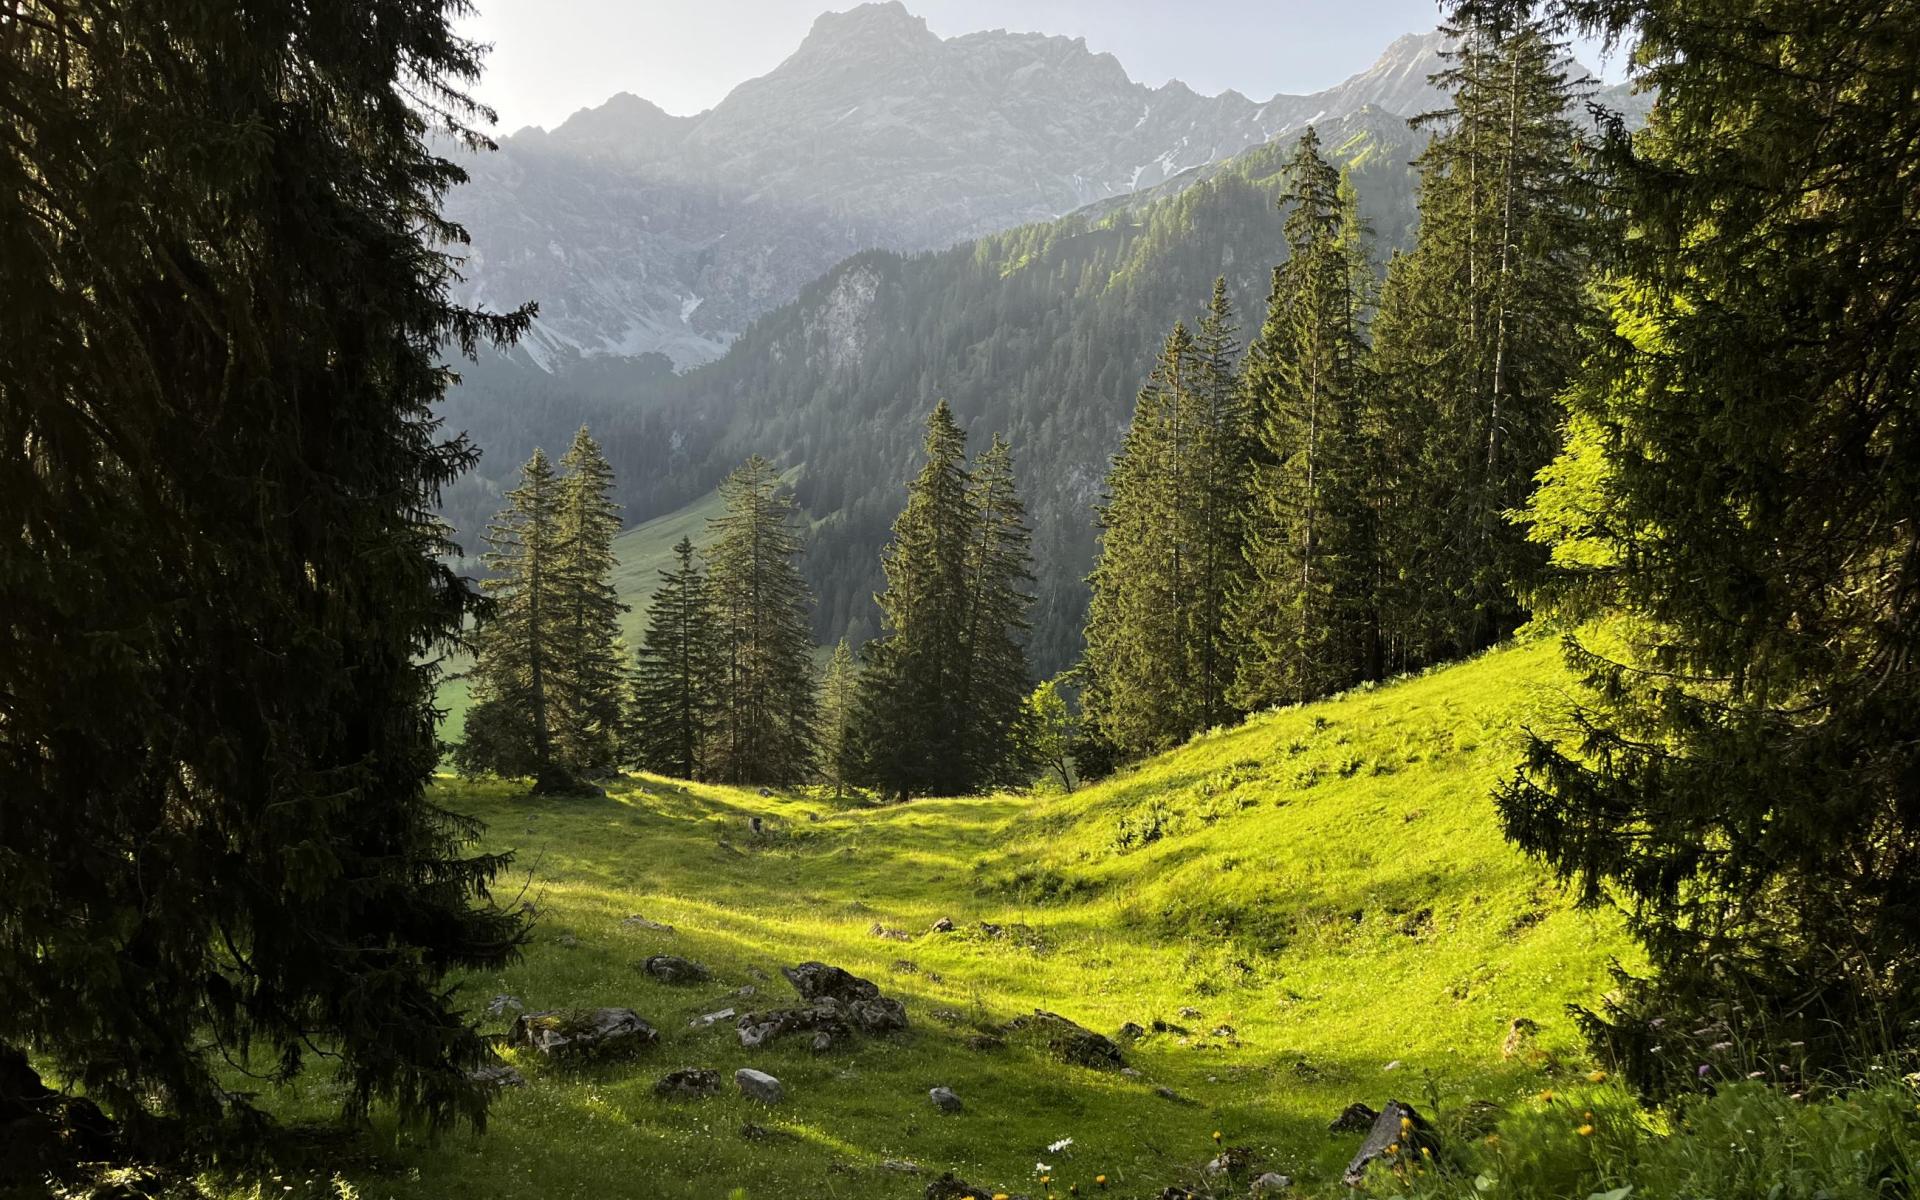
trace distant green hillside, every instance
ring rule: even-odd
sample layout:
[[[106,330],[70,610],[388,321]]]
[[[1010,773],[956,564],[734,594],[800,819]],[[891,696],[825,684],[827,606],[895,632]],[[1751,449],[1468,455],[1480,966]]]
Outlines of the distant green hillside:
[[[1507,1101],[1550,1087],[1584,1086],[1585,1065],[1563,1005],[1601,993],[1608,956],[1629,951],[1614,918],[1573,913],[1550,879],[1501,840],[1487,793],[1514,761],[1518,727],[1544,718],[1564,680],[1553,648],[1534,644],[1329,702],[1263,715],[1075,794],[926,801],[882,810],[639,777],[597,800],[528,800],[517,787],[442,785],[441,800],[489,822],[488,847],[513,848],[540,925],[523,964],[464,982],[463,1001],[476,1011],[498,992],[535,1007],[631,1006],[659,1027],[663,1041],[635,1063],[570,1072],[511,1054],[531,1085],[504,1095],[485,1137],[380,1144],[375,1160],[348,1158],[340,1174],[361,1196],[526,1198],[787,1196],[920,1197],[931,1176],[950,1168],[984,1190],[1042,1197],[1035,1164],[1053,1167],[1054,1189],[1137,1197],[1186,1180],[1224,1142],[1252,1147],[1309,1195],[1339,1196],[1338,1173],[1361,1139],[1325,1127],[1350,1102],[1403,1098],[1456,1120],[1471,1100]],[[690,1030],[699,1013],[790,1004],[777,968],[812,958],[847,967],[906,1003],[911,1030],[818,1055],[795,1043],[743,1051],[729,1021]],[[1169,1025],[1124,1050],[1135,1075],[1062,1064],[1003,1024],[1039,1006],[1111,1035],[1125,1022]],[[729,1080],[719,1098],[679,1103],[654,1097],[654,1080],[678,1066],[712,1066]],[[674,987],[652,981],[636,964],[658,952],[689,956],[714,970],[711,983]],[[770,1109],[735,1095],[731,1073],[750,1065],[783,1081],[788,1100]],[[1501,1056],[1510,1020],[1538,1020],[1543,1058]],[[945,1117],[927,1101],[931,1086],[953,1087],[967,1108]],[[333,1098],[316,1076],[294,1106],[321,1113]],[[635,914],[674,927],[669,933],[622,923]]]
[[[449,428],[469,430],[487,452],[483,474],[466,478],[449,497],[449,513],[465,529],[496,508],[498,486],[539,441],[558,446],[582,420],[591,424],[620,475],[623,499],[639,518],[676,510],[710,491],[727,471],[755,451],[805,471],[797,497],[817,529],[804,567],[820,602],[814,630],[821,642],[876,633],[871,595],[880,588],[878,553],[901,502],[927,411],[945,397],[980,445],[993,430],[1009,432],[1036,536],[1035,663],[1044,674],[1060,669],[1077,653],[1093,550],[1092,508],[1158,343],[1176,319],[1196,317],[1216,276],[1225,275],[1247,331],[1262,321],[1273,267],[1287,255],[1276,197],[1292,137],[1248,151],[1184,190],[1135,197],[926,255],[866,253],[847,260],[744,333],[722,360],[676,377],[657,363],[584,362],[561,379],[495,359],[476,365],[443,406]],[[1365,109],[1320,130],[1355,181],[1380,257],[1406,242],[1413,223],[1415,136],[1400,118]]]

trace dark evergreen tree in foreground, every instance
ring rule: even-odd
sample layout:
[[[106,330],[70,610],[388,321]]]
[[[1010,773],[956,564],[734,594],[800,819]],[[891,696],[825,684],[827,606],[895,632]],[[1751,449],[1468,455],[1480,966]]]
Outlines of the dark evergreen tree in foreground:
[[[997,436],[974,468],[967,463],[966,436],[943,400],[928,417],[924,467],[912,483],[884,559],[888,588],[879,598],[885,634],[867,646],[857,701],[860,780],[901,801],[916,795],[957,795],[1028,781],[1023,751],[1024,701],[1030,684],[1024,651],[1031,559],[1023,509],[1014,484],[1010,447]]]
[[[1588,903],[1622,895],[1656,972],[1588,1022],[1643,1087],[1680,1086],[1702,1061],[1682,1039],[1706,1013],[1731,1025],[1698,1040],[1737,1043],[1757,1062],[1830,1064],[1912,1045],[1920,1001],[1920,462],[1920,204],[1914,181],[1920,136],[1920,5],[1852,0],[1745,1],[1706,8],[1677,0],[1581,0],[1554,7],[1617,34],[1637,35],[1636,62],[1661,99],[1643,136],[1611,140],[1604,166],[1626,228],[1607,261],[1612,322],[1570,389],[1571,438],[1530,507],[1533,538],[1553,549],[1553,570],[1544,598],[1553,617],[1574,627],[1569,661],[1589,685],[1569,735],[1533,742],[1524,773],[1499,795],[1508,833],[1576,883]]]
[[[553,570],[561,592],[555,628],[562,669],[557,673],[555,695],[555,741],[558,754],[570,769],[592,778],[613,773],[624,751],[628,662],[620,638],[620,617],[629,607],[619,600],[612,580],[616,562],[612,542],[621,529],[620,508],[612,499],[615,483],[612,469],[588,430],[582,426],[560,464],[565,473],[560,482]]]
[[[452,30],[456,4],[367,0],[349,21],[323,6],[105,2],[85,8],[28,1],[0,13],[0,296],[0,852],[0,1059],[18,1067],[17,1051],[103,1106],[145,1152],[247,1106],[222,1059],[247,1059],[273,1080],[298,1076],[317,1047],[335,1069],[349,1118],[382,1100],[430,1126],[484,1118],[487,1094],[468,1076],[491,1052],[447,991],[449,970],[496,970],[514,955],[523,921],[487,898],[505,858],[464,851],[477,827],[427,800],[436,758],[433,651],[460,634],[474,597],[441,560],[449,549],[432,514],[442,487],[473,461],[470,446],[438,440],[430,411],[450,378],[441,355],[516,336],[526,321],[455,308],[439,200],[462,172],[427,149],[428,127],[462,138],[479,51]],[[1,1156],[14,1169],[43,1146],[16,1125]]]
[[[1235,598],[1234,621],[1242,651],[1233,697],[1244,710],[1316,698],[1355,682],[1370,669],[1370,646],[1363,598],[1374,579],[1366,505],[1370,388],[1361,321],[1368,272],[1355,211],[1336,171],[1321,155],[1319,139],[1311,127],[1297,145],[1283,196],[1290,256],[1274,273],[1268,318],[1248,354],[1246,377],[1260,446],[1246,521],[1245,556],[1251,575]]]
[[[692,540],[683,537],[674,548],[676,567],[661,572],[661,584],[648,606],[648,624],[635,671],[632,703],[635,758],[642,769],[683,779],[702,779],[704,758],[715,727],[720,678],[719,643],[705,576],[696,560]]]
[[[707,552],[709,593],[717,637],[716,723],[708,759],[708,776],[732,784],[789,784],[807,778],[816,756],[815,691],[811,661],[810,597],[797,566],[803,548],[790,495],[769,461],[755,454],[729,477],[720,489],[727,511],[711,522],[712,544]]]

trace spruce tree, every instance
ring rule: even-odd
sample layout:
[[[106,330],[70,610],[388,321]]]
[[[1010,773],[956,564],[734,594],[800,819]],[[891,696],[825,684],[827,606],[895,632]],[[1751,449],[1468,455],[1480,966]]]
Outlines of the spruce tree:
[[[966,635],[959,719],[965,732],[963,755],[970,768],[961,790],[968,792],[1023,785],[1030,781],[1033,767],[1026,700],[1032,680],[1025,649],[1029,628],[1032,573],[1031,537],[1014,475],[1011,445],[997,433],[972,469],[972,505],[976,523],[967,554]]]
[[[249,1106],[226,1064],[246,1056],[275,1081],[299,1075],[317,1046],[330,1066],[328,1090],[354,1118],[379,1100],[432,1125],[485,1116],[486,1091],[468,1077],[491,1053],[449,991],[448,971],[497,972],[514,954],[522,919],[490,905],[487,886],[507,860],[463,849],[478,827],[437,807],[426,790],[438,760],[433,703],[437,651],[459,635],[475,597],[444,562],[451,549],[431,513],[475,452],[434,432],[449,357],[525,329],[526,313],[501,318],[456,307],[440,198],[463,174],[426,144],[427,125],[479,147],[462,89],[478,75],[480,49],[454,32],[455,3],[367,0],[349,21],[329,6],[108,3],[8,5],[0,21],[5,100],[0,170],[0,769],[0,1061],[43,1069],[105,1108],[129,1153],[161,1154]],[[16,1167],[35,1150],[17,1124],[0,1158]]]
[[[564,489],[545,453],[537,448],[523,467],[520,485],[507,494],[508,506],[498,514],[485,535],[489,548],[484,560],[492,575],[481,585],[493,601],[473,637],[472,698],[462,743],[455,747],[454,758],[463,775],[487,773],[534,779],[536,792],[569,791],[578,785],[559,744],[561,697],[570,685],[561,636],[567,615],[568,585],[557,566]]]
[[[1539,470],[1557,449],[1562,413],[1557,398],[1577,363],[1590,321],[1586,297],[1587,227],[1576,130],[1567,113],[1577,94],[1565,76],[1565,50],[1539,22],[1472,19],[1455,27],[1450,67],[1434,80],[1450,92],[1452,107],[1422,119],[1437,130],[1420,158],[1420,223],[1416,247],[1391,268],[1373,333],[1389,432],[1396,445],[1397,500],[1382,525],[1383,553],[1398,569],[1388,600],[1399,666],[1411,666],[1477,649],[1510,632],[1524,616],[1520,597],[1532,585],[1543,555],[1506,516],[1523,503]]]
[[[613,500],[614,472],[586,427],[581,427],[562,463],[552,571],[560,589],[554,641],[560,669],[554,674],[554,743],[556,756],[574,773],[589,777],[611,774],[623,754],[627,665],[620,639],[620,614],[629,610],[615,592],[613,541],[621,527],[619,505]]]
[[[711,542],[707,553],[708,589],[715,622],[718,651],[717,722],[707,763],[710,777],[732,784],[791,784],[807,777],[815,756],[815,692],[811,661],[810,596],[796,563],[803,549],[792,500],[771,463],[756,454],[729,476],[720,489],[726,512],[710,522]]]
[[[836,646],[822,680],[820,699],[819,770],[823,782],[832,789],[836,799],[841,798],[858,774],[856,728],[858,717],[859,663],[847,641],[843,638]]]
[[[1509,836],[1546,859],[1590,904],[1620,897],[1655,972],[1587,1022],[1637,1083],[1653,1091],[1691,1085],[1695,1058],[1678,1055],[1702,1013],[1727,1023],[1698,1040],[1735,1041],[1758,1062],[1792,1061],[1810,1072],[1911,1047],[1920,1000],[1920,620],[1917,401],[1920,390],[1920,259],[1914,177],[1920,122],[1912,69],[1920,59],[1920,9],[1911,4],[1750,1],[1706,8],[1667,0],[1586,0],[1554,7],[1636,39],[1640,82],[1660,95],[1644,133],[1608,139],[1604,181],[1625,225],[1605,257],[1611,321],[1569,389],[1570,437],[1529,508],[1534,539],[1554,554],[1544,607],[1571,634],[1569,661],[1587,684],[1567,737],[1533,742],[1524,771],[1499,797]]]
[[[1232,722],[1242,711],[1229,699],[1243,649],[1232,619],[1232,604],[1251,579],[1245,544],[1256,448],[1253,413],[1239,368],[1238,328],[1224,277],[1218,277],[1196,337],[1190,399],[1193,440],[1182,491],[1193,498],[1184,511],[1183,541],[1191,547],[1192,585],[1182,621],[1188,677],[1193,692],[1190,709],[1195,732]]]
[[[708,586],[690,539],[683,537],[673,548],[677,566],[661,572],[661,584],[648,605],[648,623],[635,670],[632,707],[635,757],[641,769],[684,779],[703,779],[704,761],[715,728],[720,684],[720,647]]]
[[[1268,318],[1248,353],[1246,377],[1261,446],[1248,513],[1245,552],[1251,574],[1235,601],[1235,623],[1243,651],[1233,698],[1243,709],[1315,698],[1356,681],[1364,668],[1364,638],[1355,617],[1356,601],[1369,581],[1360,536],[1364,522],[1359,486],[1364,456],[1362,412],[1368,388],[1355,259],[1361,248],[1352,207],[1342,196],[1340,174],[1320,155],[1317,133],[1309,127],[1289,163],[1287,191],[1282,197],[1290,256],[1274,273]]]
[[[943,400],[928,417],[922,470],[909,485],[907,504],[893,524],[893,535],[882,560],[888,588],[877,600],[882,612],[882,635],[866,646],[858,706],[862,780],[896,801],[919,795],[951,795],[973,790],[971,761],[979,751],[972,742],[969,648],[972,592],[983,565],[976,546],[983,524],[966,458],[966,437]]]

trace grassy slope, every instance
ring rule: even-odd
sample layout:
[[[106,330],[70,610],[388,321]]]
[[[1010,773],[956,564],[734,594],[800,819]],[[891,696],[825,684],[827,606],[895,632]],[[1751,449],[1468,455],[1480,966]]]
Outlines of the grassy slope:
[[[1552,884],[1499,838],[1487,790],[1510,766],[1517,726],[1539,712],[1559,674],[1552,648],[1535,645],[1225,730],[1075,796],[926,801],[895,809],[837,811],[832,803],[639,778],[602,801],[529,801],[507,786],[446,786],[446,800],[489,821],[491,846],[517,848],[541,916],[523,963],[466,984],[469,1004],[509,991],[533,1006],[630,1005],[661,1027],[664,1042],[639,1063],[571,1075],[516,1057],[533,1086],[502,1098],[487,1136],[388,1143],[385,1167],[349,1175],[367,1197],[713,1197],[743,1185],[754,1196],[917,1197],[926,1182],[879,1169],[881,1159],[907,1159],[1004,1192],[1031,1191],[1038,1160],[1087,1194],[1100,1171],[1118,1195],[1151,1195],[1209,1156],[1212,1132],[1262,1150],[1310,1191],[1331,1194],[1357,1136],[1327,1134],[1326,1122],[1351,1100],[1424,1099],[1429,1075],[1445,1101],[1503,1100],[1541,1088],[1550,1068],[1503,1061],[1498,1050],[1509,1018],[1532,1016],[1570,1073],[1581,1069],[1563,1004],[1601,991],[1607,957],[1625,946],[1612,919],[1568,912]],[[762,1004],[789,1001],[776,967],[813,957],[848,967],[906,1001],[913,1030],[817,1057],[797,1044],[745,1053],[727,1025],[692,1033],[689,1017],[737,1002],[731,990],[752,983]],[[1103,1032],[1160,1017],[1191,1027],[1194,1036],[1154,1035],[1128,1052],[1139,1078],[1054,1064],[1032,1046],[970,1051],[966,1036],[1042,1005]],[[652,1081],[678,1065],[766,1068],[787,1083],[788,1103],[769,1111],[732,1094],[695,1104],[656,1101]],[[671,950],[713,966],[714,984],[670,989],[635,969],[646,955]],[[955,1087],[968,1111],[943,1118],[926,1101],[932,1085]],[[633,912],[675,925],[671,935],[622,928]],[[983,937],[979,921],[1030,927],[1032,938]],[[915,932],[910,945],[870,935],[874,922]],[[1121,832],[1153,826],[1163,835],[1131,850]],[[750,814],[767,816],[772,833],[756,844],[745,828]],[[779,1131],[772,1141],[742,1139],[747,1121]],[[961,927],[954,935],[920,933],[943,914]],[[1238,1045],[1206,1035],[1223,1022],[1238,1030]],[[325,1093],[311,1083],[303,1103],[323,1112]],[[1197,1104],[1160,1099],[1154,1085],[1168,1085]]]

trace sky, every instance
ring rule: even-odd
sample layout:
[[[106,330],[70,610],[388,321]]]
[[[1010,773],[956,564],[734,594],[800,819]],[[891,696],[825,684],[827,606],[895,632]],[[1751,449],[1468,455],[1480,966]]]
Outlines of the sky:
[[[820,12],[854,7],[852,0],[473,0],[478,11],[463,22],[463,32],[494,47],[477,97],[497,109],[501,134],[532,124],[551,128],[581,108],[596,106],[620,91],[635,93],[678,115],[690,115],[714,106],[738,83],[767,73],[795,50]],[[1396,36],[1434,28],[1439,18],[1435,0],[905,0],[943,38],[995,27],[1085,38],[1090,50],[1111,52],[1135,80],[1154,86],[1176,77],[1205,95],[1232,88],[1252,98],[1320,90],[1366,68]],[[1600,64],[1597,47],[1577,46],[1576,55],[1611,80],[1621,77],[1620,63]]]

